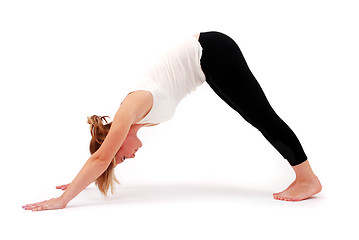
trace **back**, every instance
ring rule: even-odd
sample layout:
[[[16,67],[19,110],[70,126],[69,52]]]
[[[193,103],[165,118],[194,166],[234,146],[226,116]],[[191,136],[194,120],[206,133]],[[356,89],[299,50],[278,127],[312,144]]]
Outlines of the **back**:
[[[142,78],[142,82],[137,86],[136,90],[146,90],[152,93],[153,97],[153,106],[150,112],[138,124],[149,123],[157,124],[169,120],[174,115],[176,107],[179,103],[186,95],[195,90],[197,86],[201,85],[205,80],[205,76],[201,69],[200,60],[202,53],[202,48],[197,39],[193,36],[189,36],[184,39],[175,45],[163,56],[156,63]]]

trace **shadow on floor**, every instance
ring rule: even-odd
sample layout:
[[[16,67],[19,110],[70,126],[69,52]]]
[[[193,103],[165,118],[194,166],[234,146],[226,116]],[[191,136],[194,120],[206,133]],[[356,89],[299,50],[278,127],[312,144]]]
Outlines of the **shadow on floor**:
[[[70,204],[74,207],[78,207],[82,205],[86,206],[91,205],[124,204],[131,204],[151,202],[156,202],[185,201],[209,199],[224,200],[228,200],[232,201],[234,199],[268,200],[268,199],[272,200],[272,192],[264,190],[253,189],[233,186],[189,183],[170,183],[168,184],[150,184],[121,186],[117,186],[115,194],[109,194],[107,198],[103,198],[95,187],[89,188],[82,192],[80,197],[82,202],[87,201],[84,203]]]

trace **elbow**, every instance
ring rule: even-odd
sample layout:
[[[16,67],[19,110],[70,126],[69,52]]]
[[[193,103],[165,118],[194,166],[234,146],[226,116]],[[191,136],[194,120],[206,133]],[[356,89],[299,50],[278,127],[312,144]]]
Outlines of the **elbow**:
[[[97,156],[92,155],[90,158],[90,161],[94,164],[99,168],[102,169],[102,168],[105,169],[110,165],[111,160],[108,159],[103,157]]]

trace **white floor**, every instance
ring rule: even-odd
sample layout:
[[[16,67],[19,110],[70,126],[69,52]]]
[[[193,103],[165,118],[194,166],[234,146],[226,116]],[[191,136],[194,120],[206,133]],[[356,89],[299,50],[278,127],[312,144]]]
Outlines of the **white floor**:
[[[359,239],[357,217],[359,213],[357,184],[358,180],[358,79],[359,34],[356,30],[359,21],[355,1],[320,1],[304,0],[297,4],[278,0],[224,1],[142,1],[101,3],[88,1],[0,1],[0,78],[1,82],[0,151],[1,212],[0,239],[232,239]],[[323,187],[323,191],[311,199],[300,202],[283,202],[272,199],[272,193],[285,189],[295,179],[291,168],[256,129],[248,124],[216,96],[205,83],[179,105],[173,120],[156,127],[140,130],[139,136],[145,146],[137,152],[135,159],[129,159],[117,168],[121,186],[105,200],[92,184],[62,210],[32,213],[21,209],[22,205],[58,196],[62,193],[54,186],[68,183],[74,178],[88,157],[89,132],[86,117],[93,114],[114,116],[119,104],[138,76],[168,43],[179,35],[210,30],[223,31],[237,41],[252,71],[260,83],[273,107],[298,136]]]
[[[82,193],[64,210],[32,213],[23,211],[20,206],[21,201],[13,202],[5,211],[8,221],[2,234],[10,233],[14,240],[28,235],[42,239],[82,238],[95,239],[104,237],[113,238],[136,239],[260,239],[272,239],[288,237],[292,239],[317,239],[331,237],[342,237],[346,239],[355,239],[358,235],[354,219],[358,211],[355,200],[348,198],[344,199],[326,191],[311,199],[300,202],[284,202],[272,200],[270,190],[254,186],[217,183],[189,181],[185,182],[151,183],[127,183],[119,189],[116,194],[104,200],[96,189],[91,187]]]

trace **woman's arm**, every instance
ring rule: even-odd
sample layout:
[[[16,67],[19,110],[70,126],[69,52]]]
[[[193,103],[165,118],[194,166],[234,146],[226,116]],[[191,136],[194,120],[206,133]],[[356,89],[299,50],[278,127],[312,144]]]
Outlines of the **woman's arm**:
[[[122,144],[125,139],[132,124],[134,119],[127,114],[121,113],[117,119],[115,118],[113,123],[108,134],[100,148],[89,158],[74,180],[71,183],[63,194],[62,196],[63,200],[67,203],[69,202],[91,183],[94,181],[106,170],[114,156]],[[119,112],[122,112],[120,108]],[[115,123],[115,119],[117,120]]]
[[[112,159],[126,137],[131,125],[131,116],[123,113],[122,106],[122,104],[118,112],[123,114],[117,114],[113,122],[108,134],[100,148],[89,158],[73,181],[69,185],[60,198],[54,198],[49,200],[24,206],[25,210],[39,211],[65,208],[69,202],[91,183],[94,181],[106,170]]]
[[[115,116],[109,132],[101,146],[87,161],[76,177],[69,185],[64,193],[59,198],[55,198],[50,200],[33,204],[25,205],[23,209],[36,211],[43,210],[57,209],[66,207],[67,204],[91,183],[97,179],[106,169],[124,141],[132,124],[134,123],[144,116],[152,108],[152,96],[149,92],[141,91],[136,91],[125,98]]]

